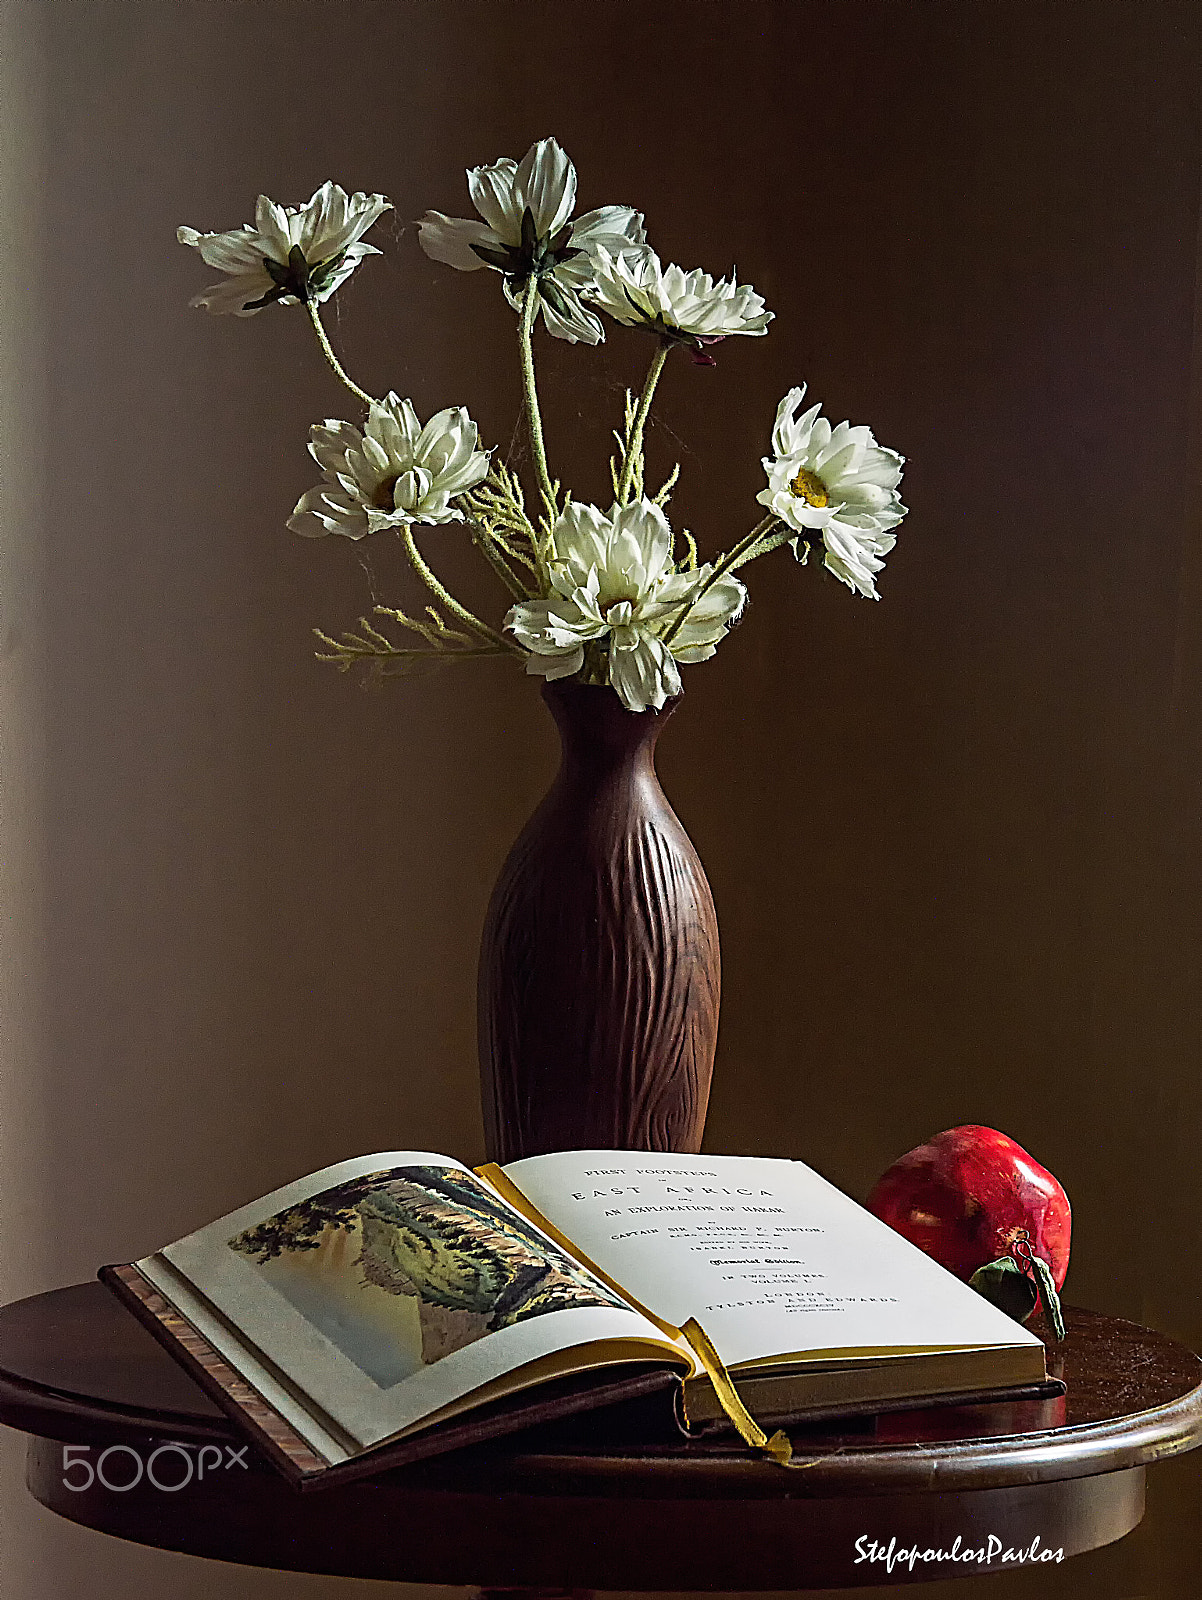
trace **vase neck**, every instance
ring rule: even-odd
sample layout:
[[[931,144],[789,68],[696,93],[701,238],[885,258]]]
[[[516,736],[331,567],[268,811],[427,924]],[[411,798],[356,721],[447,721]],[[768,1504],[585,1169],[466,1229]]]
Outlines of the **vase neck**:
[[[675,707],[675,701],[670,699],[660,711],[631,712],[622,704],[613,688],[558,680],[544,685],[543,696],[555,719],[562,742],[564,768],[599,772],[636,767],[651,768],[659,733]]]

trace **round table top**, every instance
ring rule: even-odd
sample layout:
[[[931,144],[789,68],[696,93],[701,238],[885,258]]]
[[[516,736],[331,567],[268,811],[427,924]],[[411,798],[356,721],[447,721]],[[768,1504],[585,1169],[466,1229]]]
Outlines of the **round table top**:
[[[148,1543],[264,1565],[429,1582],[615,1588],[786,1588],[880,1583],[887,1541],[937,1540],[910,1565],[915,1580],[959,1571],[995,1526],[1002,1545],[970,1570],[994,1570],[1031,1544],[1069,1554],[1121,1537],[1140,1519],[1144,1465],[1202,1443],[1202,1362],[1178,1343],[1130,1322],[1070,1308],[1068,1340],[1050,1352],[1049,1366],[1065,1378],[1068,1393],[1055,1399],[934,1407],[791,1429],[798,1470],[785,1470],[726,1441],[691,1442],[648,1424],[647,1409],[585,1416],[303,1496],[248,1451],[226,1417],[101,1284],[89,1282],[0,1308],[0,1421],[32,1434],[29,1487],[40,1500],[75,1520]],[[144,1479],[145,1461],[165,1441],[197,1465],[186,1486],[156,1489]],[[108,1470],[93,1471],[108,1450]]]

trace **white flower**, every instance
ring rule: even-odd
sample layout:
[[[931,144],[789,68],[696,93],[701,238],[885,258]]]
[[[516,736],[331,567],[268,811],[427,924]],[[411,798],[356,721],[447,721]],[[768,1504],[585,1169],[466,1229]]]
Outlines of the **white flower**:
[[[448,503],[480,482],[488,472],[489,455],[477,449],[477,427],[463,407],[444,408],[421,427],[411,402],[390,392],[381,404],[373,403],[363,432],[346,421],[328,420],[310,429],[309,451],[322,469],[325,481],[300,498],[287,525],[295,532],[312,538],[337,533],[356,540],[382,529],[416,523],[442,524],[463,520],[463,513]]]
[[[542,315],[551,334],[573,342],[600,343],[604,336],[600,321],[581,305],[579,292],[593,281],[593,253],[601,246],[616,254],[646,245],[642,216],[629,207],[607,205],[570,221],[576,198],[576,169],[555,139],[546,139],[533,144],[520,164],[509,158],[467,171],[470,196],[483,221],[450,218],[437,211],[428,211],[419,224],[419,241],[430,258],[467,272],[488,266],[505,274],[504,291],[513,309],[519,309],[525,284],[532,274],[537,277]]]
[[[854,590],[867,597],[878,598],[873,581],[897,539],[893,530],[907,512],[898,493],[904,457],[876,443],[870,428],[842,422],[833,429],[816,404],[798,418],[796,414],[806,391],[804,387],[791,389],[779,405],[772,439],[775,456],[762,458],[769,486],[756,497],[807,544],[820,534],[825,548],[824,562],[828,569]],[[798,539],[790,542],[798,555]]]
[[[697,348],[733,334],[763,335],[774,314],[765,309],[764,300],[749,285],[738,286],[734,277],[716,282],[699,268],[687,273],[674,264],[665,268],[650,248],[638,254],[615,255],[603,246],[595,251],[595,286],[588,299],[622,324],[647,326],[671,342],[689,343]]]
[[[596,506],[571,503],[552,529],[552,596],[517,603],[506,616],[506,626],[530,652],[526,670],[553,680],[581,671],[588,641],[606,641],[609,681],[629,711],[659,708],[682,688],[677,663],[707,660],[742,608],[747,594],[741,581],[728,575],[711,582],[711,566],[677,573],[672,562],[672,534],[662,509],[645,498],[603,514]],[[686,620],[673,633],[683,611]]]
[[[375,247],[361,242],[361,237],[391,204],[383,195],[358,192],[348,197],[342,187],[327,181],[303,207],[284,209],[264,195],[258,197],[255,223],[226,233],[201,233],[185,225],[177,229],[178,242],[198,249],[205,263],[231,275],[194,297],[190,304],[217,314],[250,315],[269,303],[293,304],[306,297],[319,302],[329,298],[366,255],[380,253]]]

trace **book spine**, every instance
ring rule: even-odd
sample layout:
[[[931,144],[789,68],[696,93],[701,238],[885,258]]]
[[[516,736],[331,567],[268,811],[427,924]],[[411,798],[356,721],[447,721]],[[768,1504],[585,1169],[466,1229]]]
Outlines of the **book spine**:
[[[296,1487],[330,1466],[263,1397],[236,1372],[205,1338],[133,1264],[101,1267],[98,1275],[157,1340],[172,1355],[237,1426],[251,1434],[255,1443]]]

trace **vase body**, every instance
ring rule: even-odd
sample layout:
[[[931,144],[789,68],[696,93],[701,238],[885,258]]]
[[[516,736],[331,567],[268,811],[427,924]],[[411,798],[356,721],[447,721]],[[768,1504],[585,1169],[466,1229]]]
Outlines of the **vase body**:
[[[560,730],[563,757],[557,778],[511,850],[489,902],[481,949],[478,992],[479,1051],[485,1129],[490,1159],[502,1162],[558,1149],[603,1148],[693,1152],[700,1150],[717,1036],[720,990],[719,934],[710,889],[696,851],[663,794],[654,770],[655,743],[674,702],[659,712],[630,713],[610,689],[558,681],[542,691]]]

